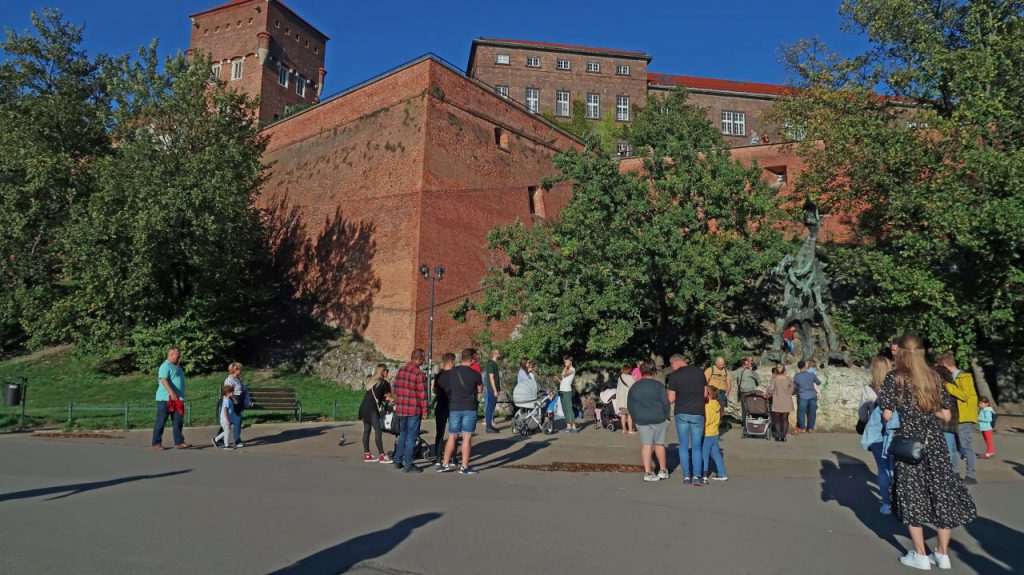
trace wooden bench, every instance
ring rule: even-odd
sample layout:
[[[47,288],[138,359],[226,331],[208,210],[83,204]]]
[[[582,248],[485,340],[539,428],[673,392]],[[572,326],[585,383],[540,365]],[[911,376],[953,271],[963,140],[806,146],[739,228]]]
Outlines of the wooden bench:
[[[251,406],[246,410],[283,411],[292,411],[300,424],[302,421],[302,409],[301,402],[297,399],[295,390],[290,388],[249,388]]]

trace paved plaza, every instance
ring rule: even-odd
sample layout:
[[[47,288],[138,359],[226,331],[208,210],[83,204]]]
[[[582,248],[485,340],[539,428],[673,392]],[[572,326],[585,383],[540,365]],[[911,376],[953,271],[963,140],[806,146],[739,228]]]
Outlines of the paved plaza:
[[[515,466],[571,462],[636,464],[636,437],[590,428],[579,434],[513,438],[508,434],[479,436],[478,476],[400,473],[390,466],[362,463],[358,424],[313,423],[300,425],[264,425],[245,428],[246,448],[230,452],[203,446],[211,434],[210,428],[187,428],[186,437],[198,448],[155,452],[148,447],[149,430],[111,433],[111,437],[69,439],[25,434],[0,435],[0,574],[75,573],[261,574],[394,573],[445,574],[750,573],[901,573],[897,558],[909,542],[904,528],[894,519],[879,515],[872,462],[854,434],[820,434],[794,438],[784,444],[724,434],[724,446],[730,479],[705,488],[683,487],[677,470],[669,480],[648,485],[635,473],[565,473],[522,469]],[[1008,417],[997,438],[998,458],[979,462],[980,485],[971,488],[979,509],[979,520],[954,531],[954,573],[1024,573],[1024,421]],[[345,446],[336,445],[340,432],[348,436]]]

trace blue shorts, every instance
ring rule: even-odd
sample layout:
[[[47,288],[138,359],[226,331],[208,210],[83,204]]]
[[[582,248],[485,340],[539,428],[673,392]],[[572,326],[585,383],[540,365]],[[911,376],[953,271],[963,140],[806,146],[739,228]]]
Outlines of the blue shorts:
[[[466,410],[464,411],[451,411],[449,416],[448,427],[449,434],[471,434],[475,432],[477,417],[477,412],[474,410]]]

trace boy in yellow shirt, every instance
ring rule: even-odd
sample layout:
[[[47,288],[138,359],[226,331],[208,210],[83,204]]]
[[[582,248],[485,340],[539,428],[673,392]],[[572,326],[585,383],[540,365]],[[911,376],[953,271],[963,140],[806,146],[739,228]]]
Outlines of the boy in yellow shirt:
[[[719,444],[719,430],[721,419],[721,406],[717,398],[716,389],[709,386],[708,395],[709,399],[705,406],[705,428],[702,449],[704,476],[704,482],[707,483],[710,471],[709,460],[713,458],[717,474],[712,479],[726,482],[728,478],[723,456]]]

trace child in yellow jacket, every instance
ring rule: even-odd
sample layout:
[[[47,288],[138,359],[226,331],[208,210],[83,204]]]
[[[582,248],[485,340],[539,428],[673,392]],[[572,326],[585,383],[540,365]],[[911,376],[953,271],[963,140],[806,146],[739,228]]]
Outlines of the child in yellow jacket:
[[[702,447],[702,452],[704,475],[704,482],[706,483],[710,474],[709,460],[713,458],[717,475],[710,478],[725,482],[728,478],[723,456],[719,444],[719,429],[721,421],[721,406],[717,398],[717,389],[711,388],[708,394],[710,398],[705,407],[705,429]]]

